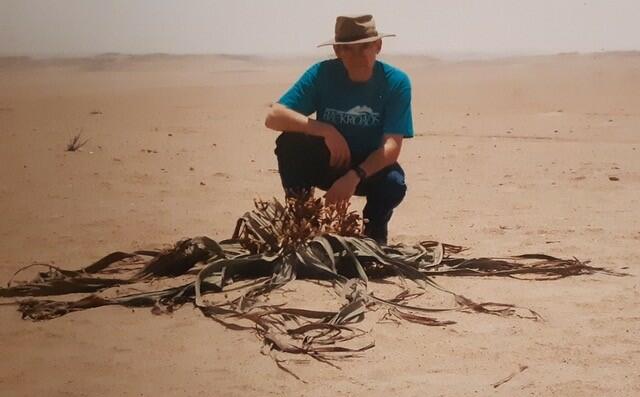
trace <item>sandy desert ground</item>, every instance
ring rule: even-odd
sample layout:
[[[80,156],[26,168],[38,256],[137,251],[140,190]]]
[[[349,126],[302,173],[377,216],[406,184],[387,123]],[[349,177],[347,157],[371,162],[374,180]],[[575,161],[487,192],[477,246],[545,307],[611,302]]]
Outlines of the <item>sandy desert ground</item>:
[[[628,272],[630,277],[596,275],[541,282],[504,279],[440,278],[442,285],[478,300],[506,302],[532,308],[546,318],[541,322],[476,314],[442,315],[458,322],[446,327],[380,323],[371,327],[376,346],[358,359],[340,363],[341,370],[316,362],[292,363],[292,369],[308,383],[301,383],[275,366],[252,333],[227,331],[188,306],[170,316],[154,316],[147,309],[101,308],[38,323],[21,320],[13,305],[0,305],[0,396],[191,396],[344,395],[399,396],[640,395],[640,264],[640,53],[599,53],[451,62],[422,57],[382,57],[411,74],[416,137],[405,142],[400,160],[407,172],[409,192],[391,224],[392,242],[412,242],[430,239],[466,245],[474,256],[541,252],[589,260],[595,265]],[[116,54],[83,59],[41,60],[10,58],[0,59],[0,279],[4,284],[20,266],[38,261],[75,269],[112,251],[156,247],[190,236],[230,237],[237,217],[253,207],[253,198],[282,196],[273,151],[275,135],[262,126],[266,110],[313,59],[274,59],[222,56],[125,56]],[[292,297],[307,305],[336,298],[304,282],[295,282]],[[65,152],[65,144],[78,132],[90,140],[81,152]],[[491,386],[523,365],[529,368],[498,388]]]

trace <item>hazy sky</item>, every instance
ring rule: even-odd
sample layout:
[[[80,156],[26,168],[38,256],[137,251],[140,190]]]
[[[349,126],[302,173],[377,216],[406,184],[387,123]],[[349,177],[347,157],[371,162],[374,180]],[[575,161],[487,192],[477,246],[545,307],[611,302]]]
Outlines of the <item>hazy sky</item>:
[[[498,54],[523,53],[588,52],[606,50],[640,50],[640,0],[409,0],[358,1],[336,0],[219,0],[0,0],[0,55],[73,55],[111,52],[134,53],[200,53],[283,54],[318,53],[314,45],[332,38],[335,15],[367,12],[374,14],[380,31],[396,33],[398,37],[385,40],[385,52],[431,54],[459,53]]]

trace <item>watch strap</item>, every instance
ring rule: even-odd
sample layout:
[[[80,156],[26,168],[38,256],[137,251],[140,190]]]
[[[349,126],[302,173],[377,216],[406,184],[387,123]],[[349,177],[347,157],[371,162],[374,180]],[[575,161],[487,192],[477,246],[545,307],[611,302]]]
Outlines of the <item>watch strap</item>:
[[[358,165],[353,168],[354,171],[357,175],[361,181],[367,178],[367,173]]]

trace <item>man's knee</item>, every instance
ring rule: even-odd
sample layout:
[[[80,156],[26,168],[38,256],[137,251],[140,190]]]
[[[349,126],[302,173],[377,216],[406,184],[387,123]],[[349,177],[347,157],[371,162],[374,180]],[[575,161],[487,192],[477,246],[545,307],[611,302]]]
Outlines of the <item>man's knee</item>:
[[[277,156],[286,155],[292,153],[304,153],[305,156],[314,155],[322,155],[328,153],[328,150],[323,139],[319,137],[307,135],[307,134],[296,132],[282,132],[276,140],[276,146],[275,153]]]
[[[276,140],[276,145],[275,152],[276,156],[280,157],[285,156],[296,153],[300,150],[301,141],[300,136],[303,135],[299,133],[287,132],[282,132]]]
[[[317,137],[295,132],[283,132],[276,140],[276,146],[275,153],[277,157],[279,171],[283,184],[284,188],[295,187],[325,186],[324,182],[329,176],[329,155],[328,150],[322,138]]]
[[[401,169],[392,169],[382,178],[377,187],[377,195],[384,201],[386,205],[393,207],[397,206],[404,198],[406,196],[407,188],[404,174]]]
[[[405,181],[404,176],[396,172],[391,172],[388,179],[389,199],[397,205],[403,200],[406,195],[407,187]]]
[[[276,144],[275,153],[278,159],[279,166],[294,167],[304,167],[305,169],[312,170],[317,174],[329,166],[329,152],[322,138],[308,135],[296,132],[283,132],[276,140]]]

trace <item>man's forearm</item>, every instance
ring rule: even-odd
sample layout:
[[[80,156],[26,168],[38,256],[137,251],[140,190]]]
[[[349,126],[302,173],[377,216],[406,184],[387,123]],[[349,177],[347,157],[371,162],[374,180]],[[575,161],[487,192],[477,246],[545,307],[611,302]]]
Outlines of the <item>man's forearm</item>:
[[[265,121],[265,126],[270,129],[277,131],[300,132],[311,135],[323,137],[326,129],[324,123],[317,121],[277,103],[273,103]]]
[[[398,159],[402,143],[402,136],[394,136],[396,135],[386,137],[383,145],[378,149],[372,153],[359,165],[365,172],[367,177],[371,176],[383,169],[395,163]]]

